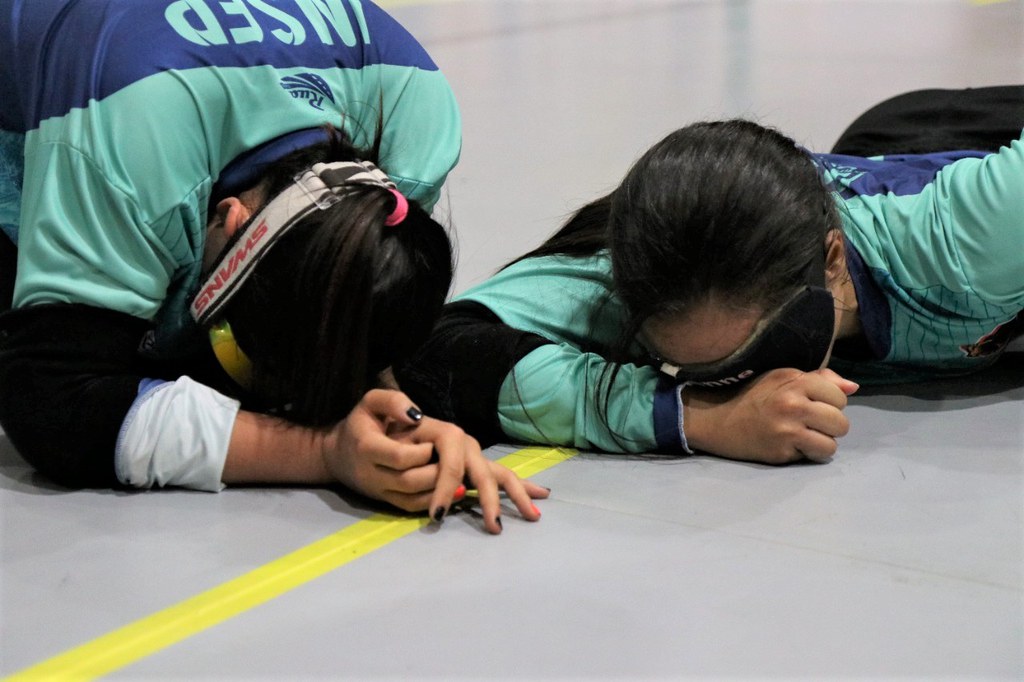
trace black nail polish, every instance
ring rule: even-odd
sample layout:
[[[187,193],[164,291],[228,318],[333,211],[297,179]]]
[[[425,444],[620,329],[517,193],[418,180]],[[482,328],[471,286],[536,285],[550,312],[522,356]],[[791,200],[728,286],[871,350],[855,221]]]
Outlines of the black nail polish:
[[[495,521],[499,528],[499,529],[503,529],[503,526],[502,521],[500,515],[499,517],[495,517]]]
[[[411,406],[406,413],[409,418],[416,422],[421,421],[423,417],[423,413],[415,406]]]
[[[443,523],[446,511],[446,509],[442,506],[438,506],[434,511],[432,516],[433,520],[439,524]]]

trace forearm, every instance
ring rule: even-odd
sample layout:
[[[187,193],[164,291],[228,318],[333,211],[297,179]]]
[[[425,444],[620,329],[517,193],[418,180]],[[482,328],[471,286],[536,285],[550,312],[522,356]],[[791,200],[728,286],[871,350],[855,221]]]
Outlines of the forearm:
[[[323,456],[324,434],[319,431],[295,425],[273,417],[241,410],[237,415],[231,434],[222,477],[223,482],[230,484],[265,483],[322,484],[331,482],[333,478],[328,471]]]
[[[672,392],[665,394],[670,404],[669,424],[657,423],[655,405],[659,390],[659,376],[650,368],[624,364],[614,376],[610,374],[613,366],[599,355],[581,352],[569,346],[549,344],[538,348],[520,361],[502,385],[499,401],[499,416],[502,428],[509,437],[519,440],[617,452],[647,452],[679,448],[681,439],[678,416],[679,406]]]
[[[736,392],[728,389],[716,391],[704,389],[688,388],[682,392],[682,401],[683,419],[686,426],[686,440],[689,448],[712,454],[722,454],[727,445],[723,442],[723,429],[715,425],[725,421],[729,407],[729,401],[735,399]]]
[[[550,342],[539,336],[507,326],[492,312],[480,304],[470,301],[460,301],[447,306],[430,339],[420,347],[416,355],[396,368],[395,375],[398,385],[428,416],[456,423],[485,446],[506,439],[499,424],[498,409],[499,393],[502,385],[512,368],[533,350]]]
[[[140,488],[175,486],[218,491],[225,482],[291,482],[318,483],[327,479],[316,444],[317,432],[286,425],[283,421],[238,411],[238,402],[184,375],[175,381],[146,380],[136,370],[133,358],[148,323],[130,316],[85,306],[47,305],[15,311],[4,316],[0,333],[0,423],[16,448],[34,467],[57,482],[73,487],[108,487],[120,484]]]

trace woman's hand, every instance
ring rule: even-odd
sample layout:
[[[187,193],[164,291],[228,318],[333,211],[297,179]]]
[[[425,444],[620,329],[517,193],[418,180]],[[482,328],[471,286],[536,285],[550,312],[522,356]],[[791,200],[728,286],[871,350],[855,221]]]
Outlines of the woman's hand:
[[[504,490],[525,519],[535,521],[541,516],[531,499],[547,498],[548,490],[520,479],[510,469],[484,458],[477,441],[452,424],[423,416],[407,396],[397,391],[376,389],[368,392],[347,417],[325,435],[322,444],[323,461],[330,475],[354,490],[407,511],[427,510],[435,521],[442,521],[466,477],[478,491],[485,527],[491,533],[501,533],[499,490]]]
[[[836,439],[849,433],[849,421],[843,413],[849,397],[860,387],[827,368],[807,373],[792,369],[777,369],[762,375],[736,391],[684,389],[684,421],[687,439],[691,447],[732,459],[778,464],[785,464],[804,458],[821,462],[829,460],[837,450]]]

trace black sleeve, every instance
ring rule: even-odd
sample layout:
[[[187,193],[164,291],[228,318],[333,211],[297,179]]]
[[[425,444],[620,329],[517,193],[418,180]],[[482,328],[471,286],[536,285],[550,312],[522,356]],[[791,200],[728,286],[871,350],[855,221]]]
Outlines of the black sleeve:
[[[28,307],[0,314],[0,425],[18,452],[34,467],[57,482],[72,487],[107,487],[117,485],[114,467],[114,449],[122,423],[136,397],[141,376],[132,370],[140,341],[149,326],[146,322],[128,315],[81,305],[54,304]]]
[[[399,386],[428,416],[456,423],[485,446],[504,440],[498,417],[498,398],[501,386],[518,361],[537,348],[551,342],[538,335],[516,329],[504,324],[495,314],[483,305],[468,300],[447,305],[430,338],[411,359],[393,368]]]

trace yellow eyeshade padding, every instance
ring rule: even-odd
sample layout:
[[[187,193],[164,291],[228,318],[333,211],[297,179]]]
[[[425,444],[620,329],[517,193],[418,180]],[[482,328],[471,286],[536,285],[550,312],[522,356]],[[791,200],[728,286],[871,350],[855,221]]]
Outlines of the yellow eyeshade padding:
[[[210,328],[209,335],[213,350],[218,361],[227,374],[238,384],[244,388],[250,388],[252,379],[252,365],[249,359],[239,347],[233,335],[230,325],[225,321]]]

